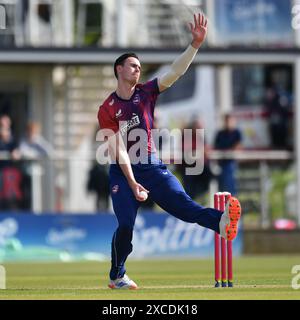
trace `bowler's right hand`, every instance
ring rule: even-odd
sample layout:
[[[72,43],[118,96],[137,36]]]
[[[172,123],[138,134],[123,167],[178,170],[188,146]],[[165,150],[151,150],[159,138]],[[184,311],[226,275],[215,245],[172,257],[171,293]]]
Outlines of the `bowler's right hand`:
[[[135,181],[133,181],[129,183],[129,185],[133,192],[135,197],[138,201],[145,201],[145,198],[141,195],[140,194],[141,191],[146,191],[144,192],[148,193],[150,192],[146,189],[140,184]]]

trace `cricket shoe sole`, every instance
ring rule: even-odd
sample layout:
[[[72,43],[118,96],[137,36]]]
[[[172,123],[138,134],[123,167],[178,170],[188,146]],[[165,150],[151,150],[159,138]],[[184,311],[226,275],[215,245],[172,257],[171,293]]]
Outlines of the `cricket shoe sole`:
[[[238,223],[241,216],[242,211],[240,203],[238,199],[234,197],[230,197],[226,204],[225,210],[221,218],[220,223],[220,235],[227,240],[231,241],[232,240],[237,236],[238,232]]]

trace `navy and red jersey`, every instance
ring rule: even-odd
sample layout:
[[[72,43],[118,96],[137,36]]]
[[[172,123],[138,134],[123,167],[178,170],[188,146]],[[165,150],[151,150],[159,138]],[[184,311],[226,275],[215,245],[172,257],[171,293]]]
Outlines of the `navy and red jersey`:
[[[98,120],[100,129],[110,129],[116,132],[120,131],[121,135],[124,137],[128,136],[131,130],[137,128],[145,130],[147,134],[147,140],[145,142],[149,154],[155,151],[155,149],[151,135],[151,129],[153,128],[154,110],[156,101],[159,94],[159,90],[157,80],[156,78],[143,84],[137,84],[134,92],[132,96],[128,101],[121,98],[114,92],[109,96],[99,108],[98,115]],[[127,151],[136,141],[127,141]]]

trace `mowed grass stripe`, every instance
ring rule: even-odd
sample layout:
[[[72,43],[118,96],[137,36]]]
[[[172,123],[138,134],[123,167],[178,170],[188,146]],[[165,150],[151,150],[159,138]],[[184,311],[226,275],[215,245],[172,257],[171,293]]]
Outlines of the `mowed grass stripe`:
[[[213,288],[213,260],[200,260],[195,259],[183,260],[150,260],[130,261],[127,265],[128,273],[139,285],[141,289],[129,291],[111,290],[107,288],[107,276],[109,268],[109,262],[48,263],[10,263],[4,264],[7,272],[7,290],[0,290],[0,299],[97,299],[101,300],[118,299],[139,299],[143,300],[160,299],[184,299],[188,300],[201,299],[295,299],[300,300],[300,290],[295,290],[291,288],[292,275],[291,270],[293,266],[300,263],[300,256],[279,256],[260,256],[242,257],[234,260],[234,288]]]

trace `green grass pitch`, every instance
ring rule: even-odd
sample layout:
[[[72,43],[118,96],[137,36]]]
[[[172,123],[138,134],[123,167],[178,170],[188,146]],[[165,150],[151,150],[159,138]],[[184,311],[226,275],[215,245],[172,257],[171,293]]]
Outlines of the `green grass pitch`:
[[[46,263],[7,263],[3,264],[6,270],[7,281],[5,290],[0,290],[0,300],[7,299],[11,300],[18,299],[75,299],[120,300],[124,299],[131,300],[137,299],[142,300],[166,299],[171,300],[181,299],[186,300],[219,299],[256,299],[260,300],[285,299],[300,299],[300,290],[293,289],[291,285],[293,276],[292,271],[293,265],[300,265],[300,256],[278,255],[270,256],[246,256],[234,259],[234,288],[214,288],[214,265],[213,260],[194,259],[184,260],[152,260],[128,261],[127,265],[128,275],[137,282],[140,290],[112,290],[107,288],[107,275],[109,267],[109,262]]]

